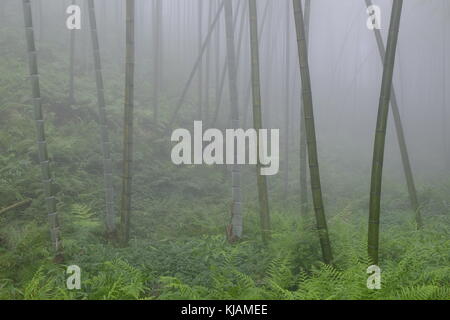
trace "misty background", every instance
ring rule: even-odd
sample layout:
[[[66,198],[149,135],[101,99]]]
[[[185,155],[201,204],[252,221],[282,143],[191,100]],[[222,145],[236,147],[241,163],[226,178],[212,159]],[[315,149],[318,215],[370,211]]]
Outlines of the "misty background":
[[[365,2],[361,0],[332,1],[328,0],[313,0],[311,8],[309,57],[321,178],[327,200],[363,195],[368,197],[375,125],[381,84],[382,68],[373,32],[366,27],[367,15]],[[448,85],[449,66],[447,50],[449,39],[450,4],[444,0],[406,0],[403,9],[394,77],[394,82],[413,170],[420,194],[435,183],[447,179],[450,167]],[[136,0],[136,55],[135,94],[136,112],[145,112],[151,117],[154,97],[155,63],[159,65],[161,81],[158,96],[160,107],[160,123],[147,122],[137,114],[137,125],[150,130],[168,123],[199,53],[199,47],[203,42],[219,6],[219,1],[162,0],[160,60],[155,62],[155,1]],[[300,101],[300,81],[296,40],[291,1],[257,0],[260,38],[261,84],[264,128],[280,128],[280,173],[269,178],[270,194],[295,199],[299,189]],[[68,14],[64,11],[73,1],[45,0],[32,2],[35,33],[40,59],[44,61],[40,66],[44,90],[67,92],[67,82],[61,82],[49,89],[45,87],[48,65],[62,73],[68,73],[70,32],[65,25]],[[197,73],[176,121],[175,127],[192,129],[193,120],[199,120],[198,111],[202,106],[204,123],[211,121],[216,107],[221,74],[226,58],[225,21],[222,13],[202,60],[201,83]],[[101,54],[108,109],[114,106],[121,108],[121,98],[110,98],[124,91],[120,85],[108,86],[112,81],[117,84],[124,83],[125,23],[125,2],[120,0],[95,0]],[[238,81],[240,120],[243,127],[251,126],[250,56],[247,0],[235,0],[233,4],[235,24],[235,40],[238,53]],[[75,31],[75,91],[94,86],[93,64],[86,1],[74,1],[82,9],[82,28]],[[390,184],[405,188],[404,198],[407,202],[406,189],[396,135],[390,113],[386,145],[383,191],[389,191]],[[3,0],[1,4],[3,36],[23,38],[23,20],[20,0]],[[230,109],[228,83],[226,79],[215,127],[230,128]],[[386,42],[392,1],[380,0],[373,3],[381,7],[382,33]],[[253,168],[247,168],[243,181],[252,191],[255,182]],[[152,144],[139,135],[135,139],[150,149]],[[76,75],[90,76],[92,83],[80,80]],[[136,179],[146,181],[137,168]],[[286,145],[289,153],[289,162],[286,170]],[[25,61],[25,46],[20,60]],[[169,156],[158,160],[170,162]]]

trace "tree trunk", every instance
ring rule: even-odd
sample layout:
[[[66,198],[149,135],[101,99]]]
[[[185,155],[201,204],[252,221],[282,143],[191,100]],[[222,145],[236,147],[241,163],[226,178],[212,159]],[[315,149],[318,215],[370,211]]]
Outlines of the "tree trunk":
[[[38,152],[42,175],[42,181],[46,200],[48,217],[49,219],[51,239],[53,248],[57,259],[62,260],[62,244],[60,238],[60,226],[56,206],[56,202],[54,188],[54,182],[51,176],[50,164],[48,156],[43,114],[41,102],[41,97],[37,58],[33,28],[31,4],[29,0],[22,0],[25,26],[28,57],[34,109],[34,119],[36,123]]]
[[[394,69],[397,43],[400,24],[403,0],[394,0],[393,3],[386,52],[384,59],[384,67],[379,104],[376,128],[373,158],[371,182],[368,233],[368,254],[373,264],[378,264],[378,258],[380,211],[382,176],[386,130],[392,86],[392,81]]]
[[[304,110],[304,118],[308,151],[308,155],[313,202],[315,211],[316,223],[319,235],[324,263],[331,264],[333,259],[324,209],[322,195],[318,158],[314,118],[312,94],[308,58],[308,53],[306,39],[306,34],[302,6],[301,0],[293,0],[294,14],[298,46],[298,50],[300,70],[302,86],[302,94]]]
[[[231,0],[225,0],[225,15],[227,56],[228,72],[232,121],[232,128],[239,128],[239,110],[238,101],[237,80],[236,59],[236,55],[234,39],[233,14],[232,4]],[[241,207],[240,166],[237,164],[237,152],[234,152],[234,164],[232,167],[232,209],[231,228],[232,226],[231,234],[234,239],[240,239],[242,236],[243,225]]]
[[[260,74],[258,34],[258,24],[256,0],[249,0],[250,37],[251,51],[251,74],[252,84],[253,106],[253,124],[254,128],[258,133],[262,126],[261,96],[260,89]],[[258,191],[260,210],[261,227],[262,233],[262,238],[265,243],[270,240],[270,221],[268,197],[267,184],[266,176],[261,175],[261,165],[259,149],[260,149],[260,144],[258,141],[257,154],[258,154],[257,159],[258,159],[256,168]]]
[[[122,180],[123,180],[121,204],[121,232],[122,242],[124,245],[128,244],[130,225],[132,185],[132,173],[133,151],[133,122],[134,100],[134,70],[135,58],[134,29],[135,3],[134,0],[126,0],[126,63],[125,86],[124,122],[124,136],[123,173]]]
[[[416,224],[418,228],[422,228],[422,222],[419,204],[411,166],[405,137],[402,123],[395,91],[393,86],[391,92],[391,104],[394,121],[399,145],[405,177],[406,179],[411,206],[415,213]],[[379,29],[374,28],[374,32],[382,64],[384,64],[384,61],[386,52],[381,33]],[[372,0],[365,0],[367,7],[372,5]]]
[[[115,209],[113,185],[111,150],[111,143],[109,138],[107,121],[103,79],[101,60],[98,36],[96,16],[94,0],[88,0],[89,19],[91,34],[96,82],[98,107],[99,111],[99,123],[102,148],[103,162],[103,168],[105,188],[106,210],[106,215],[105,220],[107,233],[110,237],[115,231]]]

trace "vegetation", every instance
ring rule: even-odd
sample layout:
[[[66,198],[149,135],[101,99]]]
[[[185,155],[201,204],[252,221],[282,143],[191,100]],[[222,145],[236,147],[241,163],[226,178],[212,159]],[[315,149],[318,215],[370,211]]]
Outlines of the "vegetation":
[[[369,158],[359,150],[351,154],[341,153],[331,142],[316,143],[321,132],[315,127],[308,55],[309,12],[312,1],[306,0],[304,15],[301,0],[288,1],[292,22],[291,39],[298,37],[298,64],[291,68],[290,92],[303,83],[303,100],[289,99],[300,117],[290,122],[291,145],[286,174],[267,177],[255,174],[255,167],[176,166],[170,162],[171,145],[167,137],[167,129],[179,124],[188,126],[196,116],[225,127],[232,121],[233,127],[246,126],[245,120],[240,117],[250,110],[254,129],[275,126],[269,103],[272,97],[266,93],[269,58],[265,24],[274,23],[267,3],[264,7],[255,0],[240,3],[239,10],[226,0],[216,1],[209,11],[207,31],[199,29],[201,44],[183,72],[179,70],[182,64],[161,66],[169,50],[151,48],[169,42],[164,36],[164,0],[155,0],[156,31],[148,46],[156,53],[143,68],[138,49],[143,50],[141,20],[132,0],[127,0],[123,17],[124,34],[121,53],[104,49],[109,47],[105,35],[107,22],[93,0],[86,2],[92,46],[91,69],[79,67],[82,57],[74,53],[72,63],[51,36],[40,42],[41,28],[35,38],[30,0],[22,0],[26,34],[16,32],[17,25],[0,25],[0,299],[287,299],[362,299],[366,300],[395,299],[448,300],[450,296],[450,180],[447,172],[436,177],[416,180],[414,187],[423,225],[419,230],[411,211],[411,193],[393,167],[386,165],[381,190],[381,166],[375,174],[376,193],[370,194],[366,184],[370,174]],[[380,107],[380,116],[376,155],[383,156],[392,82],[396,39],[391,38],[387,47]],[[198,72],[203,72],[203,82],[215,82],[215,90],[192,90],[193,100],[203,100],[203,109],[192,103],[188,92]],[[367,267],[375,261],[382,269],[381,290],[367,289]],[[68,290],[66,269],[70,264],[81,267],[81,290]],[[397,37],[402,2],[396,0],[393,14],[392,37]],[[309,158],[311,191],[306,193],[306,167],[298,168]],[[164,86],[166,76],[174,81],[181,77],[180,85],[171,91]],[[289,122],[289,105],[279,107],[282,122]],[[227,74],[229,102],[221,98]],[[121,221],[122,242],[112,236]],[[371,204],[371,225],[367,225],[369,200],[375,194]],[[306,140],[304,145],[291,134],[296,130]],[[368,245],[380,245],[381,251],[367,252]],[[112,193],[123,185],[122,201]],[[76,99],[68,99],[71,87],[76,87]],[[243,96],[252,97],[252,110]],[[39,23],[52,24],[41,17]],[[213,42],[219,34],[223,41]]]

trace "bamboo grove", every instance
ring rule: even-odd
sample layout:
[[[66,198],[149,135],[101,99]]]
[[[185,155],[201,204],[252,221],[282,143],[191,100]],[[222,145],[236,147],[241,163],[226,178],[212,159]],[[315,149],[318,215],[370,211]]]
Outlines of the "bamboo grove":
[[[65,255],[64,220],[60,221],[65,199],[77,196],[58,186],[58,157],[51,155],[60,145],[77,147],[76,142],[52,146],[57,130],[47,123],[60,121],[64,125],[64,117],[82,118],[85,103],[96,107],[87,117],[97,132],[98,150],[89,150],[99,162],[88,169],[102,174],[101,191],[91,195],[91,203],[101,209],[102,240],[121,251],[137,245],[135,235],[143,230],[152,235],[161,226],[142,224],[144,212],[167,223],[167,230],[181,226],[199,238],[203,231],[208,236],[218,232],[228,248],[238,248],[257,238],[264,251],[285,235],[278,231],[280,212],[293,210],[295,219],[285,229],[301,227],[299,233],[313,234],[321,262],[329,268],[337,268],[343,259],[341,244],[334,235],[336,222],[350,224],[344,203],[361,210],[364,226],[352,225],[363,230],[367,266],[383,264],[387,250],[402,250],[385,247],[383,222],[392,220],[392,202],[407,199],[406,210],[416,235],[424,235],[431,220],[428,207],[448,206],[448,199],[433,202],[426,197],[433,192],[423,186],[423,176],[415,162],[430,163],[438,158],[449,168],[447,70],[448,21],[450,8],[444,3],[433,15],[444,14],[442,61],[413,58],[406,45],[406,26],[415,7],[407,1],[353,0],[362,9],[345,21],[339,21],[314,0],[192,0],[182,6],[175,0],[127,0],[121,1],[73,0],[63,1],[57,9],[60,26],[80,6],[81,29],[64,30],[62,42],[68,54],[60,61],[44,45],[53,41],[44,31],[53,27],[40,12],[50,6],[41,0],[21,0],[27,62],[30,85],[27,90],[35,126],[36,158],[40,175],[37,194],[44,200],[38,203],[30,193],[0,208],[0,216],[39,204],[46,213],[54,262],[63,263]],[[200,121],[208,132],[220,132],[226,138],[226,130],[261,132],[281,128],[280,179],[261,174],[268,166],[262,154],[276,148],[256,133],[256,151],[246,145],[245,151],[256,155],[254,166],[239,164],[239,146],[233,142],[231,157],[224,146],[219,153],[232,164],[209,164],[208,173],[201,171],[196,152],[204,155],[208,149],[202,133],[199,143],[190,149],[183,156],[193,156],[194,162],[185,166],[198,176],[183,173],[170,163],[171,134],[179,127],[188,127]],[[444,74],[438,82],[443,95],[437,95],[438,89],[415,87],[418,98],[442,99],[439,121],[429,134],[442,154],[419,155],[417,144],[426,140],[420,117],[411,117],[409,106],[415,98],[407,96],[405,86],[415,81],[401,74],[414,63],[423,68],[432,65]],[[49,101],[50,84],[48,66],[40,61],[45,59],[67,64],[60,81],[64,92],[59,101]],[[192,188],[179,193],[193,198],[193,204],[183,203],[173,219],[171,190],[182,184]],[[396,198],[387,204],[385,194],[395,183],[388,168],[395,160],[402,171]],[[383,10],[382,28],[366,28],[366,20],[380,3]],[[189,208],[197,218],[203,205],[214,207],[198,222],[182,213]],[[347,134],[354,142],[345,140],[339,131],[370,132],[370,143],[356,134]],[[351,68],[352,89],[339,80],[339,72],[350,72]],[[196,186],[197,179],[221,181],[215,187]],[[356,116],[363,105],[371,106],[365,121]],[[355,48],[350,54],[345,49],[355,28]],[[357,161],[363,162],[367,181],[353,167]],[[325,110],[324,106],[344,105],[346,112]],[[165,176],[141,169],[146,165],[165,172]],[[325,40],[317,34],[328,34],[345,40]],[[210,227],[216,213],[223,225]],[[82,96],[83,90],[96,92],[93,99]],[[163,200],[147,190],[156,190],[168,197]],[[354,155],[344,152],[344,144],[353,147]],[[217,191],[225,206],[209,194]],[[348,173],[353,185],[341,179]],[[341,214],[333,214],[338,206],[344,207]],[[339,52],[330,61],[329,52]],[[334,169],[340,160],[344,169]],[[350,198],[357,193],[362,196],[355,200]],[[96,82],[91,89],[86,81]],[[343,122],[351,129],[338,127]],[[145,143],[150,151],[140,150]],[[327,28],[334,22],[339,28]],[[363,80],[362,69],[369,75]],[[337,93],[341,100],[332,101]],[[339,190],[341,198],[332,193]],[[328,184],[327,179],[338,182]]]

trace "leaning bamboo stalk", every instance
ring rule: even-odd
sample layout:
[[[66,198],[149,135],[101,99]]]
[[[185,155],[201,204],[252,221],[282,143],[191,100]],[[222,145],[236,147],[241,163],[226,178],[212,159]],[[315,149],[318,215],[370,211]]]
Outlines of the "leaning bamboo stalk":
[[[253,127],[258,133],[262,126],[261,94],[260,89],[260,66],[258,32],[258,24],[256,0],[249,0],[250,37],[251,57],[251,73],[252,85],[253,107]],[[257,155],[257,164],[256,168],[258,192],[260,210],[260,215],[262,238],[264,242],[268,242],[271,236],[270,225],[270,218],[268,198],[267,183],[266,176],[261,175],[261,169],[262,167],[259,150],[261,146],[258,140]]]
[[[392,81],[395,63],[396,52],[403,2],[403,0],[394,0],[393,3],[389,30],[389,34],[387,42],[386,53],[384,57],[384,64],[382,81],[377,120],[374,147],[371,181],[369,214],[368,231],[368,253],[372,263],[378,264],[379,252],[379,233],[382,174],[384,155],[386,131],[392,87]]]
[[[121,239],[123,244],[127,244],[129,239],[132,189],[132,174],[133,152],[133,128],[134,96],[134,79],[135,51],[134,32],[135,0],[126,0],[126,62],[125,85],[124,123],[124,139],[123,144],[124,148],[123,161],[122,191],[121,204]]]
[[[208,45],[209,45],[212,34],[219,19],[225,3],[228,0],[224,0],[221,4],[212,23],[209,27],[209,30],[201,48],[200,53],[189,76],[188,80],[185,86],[184,86],[182,94],[171,117],[168,125],[168,129],[172,128],[176,120],[176,118],[186,98],[186,96],[194,78],[199,69],[201,63],[205,52]]]
[[[62,244],[60,238],[60,227],[56,205],[54,186],[54,182],[51,176],[50,162],[48,155],[43,116],[37,59],[33,27],[32,12],[30,0],[22,0],[25,25],[27,50],[28,54],[30,79],[31,79],[32,93],[34,109],[34,119],[36,123],[38,154],[41,168],[42,180],[46,201],[52,245],[57,258],[62,258]]]
[[[300,70],[302,87],[302,95],[304,110],[304,118],[308,151],[308,155],[313,202],[315,211],[316,223],[322,251],[323,259],[326,264],[331,264],[333,259],[331,249],[326,218],[324,210],[321,186],[316,138],[314,118],[312,94],[309,68],[308,55],[305,26],[301,0],[293,0],[294,14],[296,29]]]
[[[218,119],[219,112],[221,107],[223,94],[227,72],[227,61],[225,60],[223,64],[222,70],[218,79],[217,83],[219,84],[218,87],[215,106],[214,113],[210,122],[210,127],[214,127],[215,126]],[[237,25],[237,24],[239,8],[238,6],[236,9],[233,25],[235,29]],[[241,17],[245,18],[244,12],[243,12]],[[240,1],[239,4],[241,3]],[[243,21],[242,19],[241,22]]]
[[[398,105],[396,93],[394,87],[391,88],[391,104],[393,117],[399,145],[402,162],[408,190],[411,206],[415,213],[416,224],[418,228],[422,227],[421,213],[412,171],[405,137],[401,118]],[[374,33],[382,65],[384,62],[386,51],[380,30],[374,27]],[[365,0],[367,7],[372,6],[372,0]]]
[[[24,200],[9,206],[2,209],[0,209],[0,215],[15,209],[22,208],[30,205],[32,201],[32,199],[27,199],[25,200]]]
[[[105,189],[106,211],[105,221],[108,235],[112,235],[115,231],[115,211],[112,168],[111,147],[111,143],[109,138],[106,111],[106,106],[104,92],[104,86],[100,52],[98,36],[96,16],[94,0],[88,0],[89,19],[93,52],[95,75],[96,79],[97,97],[101,141],[103,161],[103,169]]]

